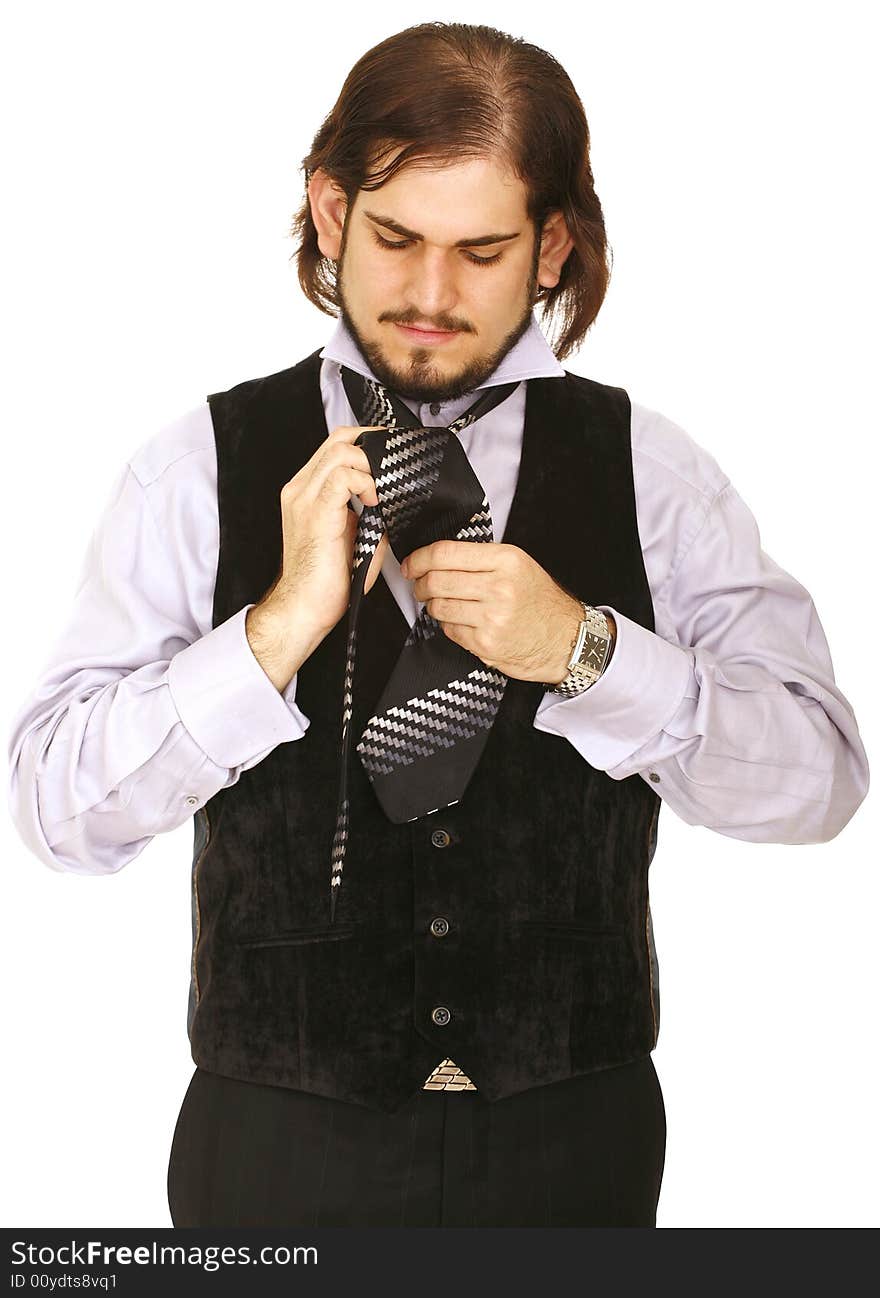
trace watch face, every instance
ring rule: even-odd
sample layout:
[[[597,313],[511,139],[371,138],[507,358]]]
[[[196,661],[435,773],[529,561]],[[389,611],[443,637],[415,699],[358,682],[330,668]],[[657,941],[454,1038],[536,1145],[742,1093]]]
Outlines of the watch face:
[[[579,660],[580,664],[588,666],[598,671],[602,665],[606,650],[607,640],[588,632],[585,637],[584,643]]]

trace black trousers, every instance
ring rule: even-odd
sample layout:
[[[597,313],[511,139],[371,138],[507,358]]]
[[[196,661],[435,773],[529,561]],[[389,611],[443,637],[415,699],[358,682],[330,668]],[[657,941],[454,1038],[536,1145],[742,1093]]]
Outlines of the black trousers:
[[[650,1054],[635,1062],[536,1088],[490,1103],[478,1092],[418,1091],[393,1115],[309,1093],[232,1079],[195,1068],[178,1116],[168,1164],[168,1200],[174,1227],[203,1226],[655,1226],[666,1147],[666,1113],[659,1081]]]

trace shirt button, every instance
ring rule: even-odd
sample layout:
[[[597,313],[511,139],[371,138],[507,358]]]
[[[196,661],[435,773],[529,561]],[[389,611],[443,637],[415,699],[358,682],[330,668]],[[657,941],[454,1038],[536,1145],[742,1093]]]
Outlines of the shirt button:
[[[446,847],[450,842],[450,836],[447,831],[439,829],[432,832],[431,841],[434,846],[440,848]]]
[[[197,805],[198,801],[197,797],[193,795],[188,795],[185,800],[188,805],[192,806]]]
[[[432,1012],[432,1019],[435,1024],[441,1026],[445,1026],[451,1020],[451,1014],[448,1008],[444,1006],[437,1006]]]
[[[649,775],[650,780],[653,782],[659,782],[661,777],[656,772],[651,772]]]
[[[432,402],[429,407],[431,414],[436,416],[440,412],[441,408],[441,403],[437,402]]]
[[[435,917],[431,923],[431,933],[436,937],[442,937],[446,935],[449,929],[449,925],[448,920],[444,917]]]

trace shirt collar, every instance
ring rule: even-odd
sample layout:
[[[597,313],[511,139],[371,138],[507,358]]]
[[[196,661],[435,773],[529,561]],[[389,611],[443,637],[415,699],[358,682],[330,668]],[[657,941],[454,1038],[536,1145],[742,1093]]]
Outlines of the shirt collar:
[[[533,311],[529,326],[492,373],[475,391],[504,383],[538,377],[562,377],[566,372],[546,340]],[[375,379],[352,335],[340,317],[329,340],[319,353],[320,357],[341,363],[363,375]]]

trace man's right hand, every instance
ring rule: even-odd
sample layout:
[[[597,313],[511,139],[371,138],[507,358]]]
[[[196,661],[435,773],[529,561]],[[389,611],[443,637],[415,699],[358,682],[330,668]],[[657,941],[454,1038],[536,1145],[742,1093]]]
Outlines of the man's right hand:
[[[281,571],[271,590],[248,613],[246,627],[251,646],[269,676],[282,691],[302,662],[338,622],[348,608],[358,515],[348,505],[352,494],[359,496],[365,506],[379,503],[366,451],[354,444],[360,433],[378,426],[342,426],[335,428],[298,473],[283,486],[280,496],[282,522],[283,554]],[[364,593],[369,591],[380,573],[389,541],[385,532],[377,546],[366,577]]]

